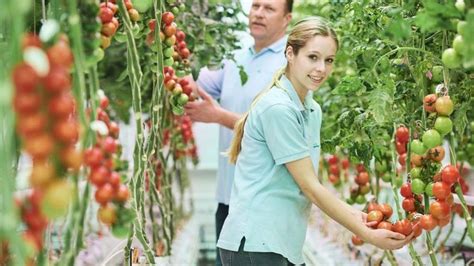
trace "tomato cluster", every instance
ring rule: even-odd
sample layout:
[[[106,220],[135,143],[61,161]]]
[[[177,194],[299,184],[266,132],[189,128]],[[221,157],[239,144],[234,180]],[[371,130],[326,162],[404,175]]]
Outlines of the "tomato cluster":
[[[104,50],[110,46],[112,38],[115,34],[119,28],[120,24],[118,20],[115,16],[118,11],[118,7],[115,0],[107,0],[100,3],[99,17],[102,24],[101,31],[101,46]],[[124,1],[128,14],[132,22],[136,22],[141,18],[137,10],[133,8],[133,3],[129,0]]]
[[[445,66],[449,68],[457,68],[461,66],[463,62],[463,56],[466,55],[467,45],[464,39],[468,31],[467,28],[468,23],[464,20],[458,21],[456,26],[457,28],[457,35],[455,36],[451,47],[444,50],[442,56],[442,61]],[[464,1],[460,0],[456,0],[456,6],[461,13],[464,14],[466,13]],[[469,12],[473,13],[471,10]]]
[[[407,153],[407,145],[410,137],[408,128],[402,125],[403,126],[398,127],[395,134],[396,148],[397,153],[399,157],[398,156],[398,161],[400,165],[401,165],[403,169],[406,165]]]
[[[174,116],[173,121],[173,125],[170,131],[170,145],[175,148],[175,159],[180,159],[186,156],[188,156],[192,159],[194,164],[197,164],[198,161],[197,150],[192,129],[192,122],[189,116],[183,115],[185,116]]]
[[[333,185],[337,186],[341,184],[340,180],[341,176],[341,174],[343,174],[346,181],[348,177],[349,173],[348,173],[350,165],[350,161],[346,158],[341,159],[340,161],[337,155],[334,154],[329,156],[327,160],[328,164],[329,180]],[[342,172],[341,170],[342,167]]]
[[[91,66],[95,64],[99,61],[103,59],[104,51],[100,48],[101,44],[101,35],[100,33],[102,25],[101,21],[99,18],[99,12],[100,8],[98,3],[94,1],[81,1],[78,5],[78,9],[81,20],[82,38],[82,42],[84,49],[84,53],[86,58],[85,62],[87,66]]]
[[[367,194],[371,191],[370,175],[369,174],[366,170],[364,164],[360,163],[356,165],[356,170],[357,174],[354,180],[355,180],[356,185],[355,183],[350,189],[350,197],[351,198],[347,199],[347,203],[351,204],[355,203],[359,204],[363,204],[367,202],[365,196]]]
[[[122,226],[131,222],[121,218],[121,215],[130,196],[130,192],[127,186],[122,183],[122,176],[120,172],[123,168],[119,159],[121,154],[121,146],[118,140],[120,130],[118,124],[111,120],[106,110],[109,104],[108,98],[105,95],[100,98],[100,106],[97,110],[97,120],[105,124],[107,130],[103,132],[98,131],[96,144],[85,151],[85,163],[90,169],[88,177],[89,181],[96,187],[95,196],[95,200],[100,206],[98,213],[98,217],[99,221],[112,227],[112,233],[115,226]]]
[[[65,178],[68,171],[77,171],[82,163],[82,154],[76,148],[76,144],[79,138],[79,125],[76,118],[75,107],[75,100],[71,92],[71,78],[69,72],[73,62],[73,56],[66,36],[61,36],[58,41],[49,45],[43,44],[37,35],[25,35],[23,42],[24,54],[35,53],[38,58],[44,58],[43,62],[36,61],[32,62],[22,61],[15,66],[12,73],[12,79],[15,89],[15,93],[13,101],[17,119],[16,128],[22,142],[23,150],[31,156],[33,164],[29,181],[33,190],[39,190],[43,196],[39,199],[41,210],[50,220],[66,214],[71,198],[72,186]]]

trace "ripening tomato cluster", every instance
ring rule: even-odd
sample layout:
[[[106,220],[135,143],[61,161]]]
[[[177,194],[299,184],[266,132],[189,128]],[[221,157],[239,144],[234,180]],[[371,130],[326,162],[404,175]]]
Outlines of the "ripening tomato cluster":
[[[100,100],[100,106],[97,111],[97,120],[103,122],[107,128],[107,132],[103,135],[100,133],[97,134],[97,140],[95,145],[85,151],[85,163],[90,169],[88,179],[96,188],[94,197],[96,201],[100,206],[98,213],[98,219],[103,223],[113,227],[117,223],[122,224],[131,222],[129,221],[122,221],[120,217],[121,209],[125,208],[125,204],[128,200],[130,196],[130,192],[127,186],[122,183],[122,179],[118,165],[121,151],[121,147],[118,140],[119,134],[119,127],[117,123],[111,120],[106,110],[109,104],[109,100],[106,96],[102,96]]]
[[[356,184],[351,187],[350,190],[350,198],[346,201],[350,204],[356,203],[358,204],[362,204],[366,203],[366,200],[365,195],[369,193],[371,189],[370,176],[368,172],[366,170],[364,164],[360,163],[355,166],[357,167],[356,168],[357,174],[354,180]]]
[[[110,46],[112,38],[115,34],[119,28],[120,24],[118,20],[115,16],[118,11],[118,7],[115,0],[106,0],[102,2],[101,1],[100,6],[99,17],[102,24],[101,31],[101,46],[104,50]],[[133,8],[133,3],[129,0],[124,1],[128,14],[132,22],[136,22],[141,18],[137,10]]]
[[[174,116],[173,121],[173,126],[170,132],[171,137],[170,140],[171,141],[170,145],[175,147],[175,158],[178,159],[188,156],[192,158],[193,163],[197,163],[197,150],[192,129],[192,122],[189,116],[183,115],[185,116]]]
[[[76,148],[76,144],[79,138],[79,125],[76,118],[75,107],[75,100],[71,92],[71,78],[69,72],[73,62],[73,57],[66,37],[62,35],[56,43],[49,45],[43,44],[37,35],[25,35],[23,42],[23,54],[35,53],[37,57],[45,59],[41,64],[43,68],[33,63],[22,61],[15,66],[12,73],[12,79],[15,89],[15,93],[13,101],[17,119],[16,128],[22,142],[23,150],[31,156],[33,164],[29,181],[33,190],[39,190],[42,196],[40,202],[42,211],[50,220],[63,215],[67,212],[68,206],[71,200],[72,185],[65,179],[68,171],[77,171],[82,163],[82,154]]]
[[[398,161],[400,165],[401,165],[403,169],[406,165],[407,149],[407,145],[409,141],[410,137],[408,128],[403,125],[402,125],[396,129],[395,137],[396,151],[399,157],[398,156]]]
[[[350,163],[348,159],[344,157],[341,161],[337,156],[338,155],[332,154],[334,155],[330,155],[328,159],[327,158],[329,176],[328,178],[331,183],[336,186],[340,184],[340,180],[341,174],[343,174],[346,181],[348,179]],[[341,169],[342,167],[342,171],[341,173]]]

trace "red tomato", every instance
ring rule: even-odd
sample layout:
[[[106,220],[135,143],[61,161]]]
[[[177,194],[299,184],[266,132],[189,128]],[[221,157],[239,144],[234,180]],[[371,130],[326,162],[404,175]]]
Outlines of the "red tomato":
[[[397,140],[396,145],[396,150],[399,155],[405,154],[407,152],[406,143],[398,142]]]
[[[41,113],[39,112],[34,114],[23,116],[18,117],[17,126],[17,130],[20,135],[24,137],[30,137],[40,135],[45,131],[47,123],[47,117]]]
[[[438,221],[438,225],[439,227],[443,227],[447,225],[451,221],[451,217],[449,214],[447,217],[443,219],[439,219]]]
[[[33,137],[26,139],[25,140],[25,150],[35,159],[42,159],[48,156],[53,152],[54,146],[54,142],[52,138],[47,134],[41,134],[43,135]]]
[[[451,191],[450,187],[447,183],[441,182],[435,182],[433,185],[433,194],[436,198],[440,200],[445,200],[450,194],[451,196]]]
[[[190,51],[188,48],[183,48],[185,49],[181,49],[179,52],[179,53],[183,59],[187,59],[190,55],[191,52]]]
[[[68,69],[72,66],[73,62],[73,55],[67,43],[62,41],[58,41],[58,42],[47,50],[47,56],[51,65],[57,65],[62,66]]]
[[[100,102],[99,104],[100,108],[105,109],[103,110],[107,109],[108,105],[109,107],[109,100],[107,96],[104,96],[100,98]]]
[[[335,155],[331,155],[328,159],[328,163],[331,165],[334,165],[338,163],[339,162],[339,158]]]
[[[79,137],[78,126],[77,122],[73,120],[64,119],[62,120],[56,121],[53,128],[53,134],[57,139],[63,143],[69,144],[77,142]]]
[[[397,142],[403,143],[407,143],[409,140],[409,129],[404,126],[399,126],[401,127],[397,128],[396,133],[395,132]]]
[[[113,137],[114,138],[118,138],[120,130],[119,126],[116,122],[112,121],[111,121],[109,125],[109,135]]]
[[[421,228],[420,222],[412,222],[413,237],[415,238],[421,235],[422,233],[422,226]]]
[[[445,219],[446,217],[450,215],[450,208],[448,204],[446,202],[442,201],[435,201],[430,204],[430,212],[433,217],[439,220],[441,219]]]
[[[30,230],[35,231],[40,231],[44,230],[47,226],[48,225],[48,221],[45,216],[40,213],[39,209],[35,208],[31,208],[23,212],[22,217],[23,220]]]
[[[415,207],[415,199],[413,198],[405,198],[402,203],[402,207],[405,211],[410,212],[412,212],[416,210]]]
[[[113,187],[109,184],[107,183],[105,184],[99,188],[97,190],[95,194],[95,198],[98,203],[103,206],[113,199],[114,193]]]
[[[437,111],[436,110],[434,105],[437,99],[437,98],[436,94],[429,94],[424,97],[423,104],[425,110],[430,113],[433,112]]]
[[[406,164],[406,159],[407,155],[408,154],[404,153],[400,155],[398,159],[398,163],[399,162],[401,166],[405,166]]]
[[[111,9],[107,7],[102,7],[101,6],[99,15],[102,22],[103,23],[107,23],[111,21],[113,17],[114,13],[115,12]]]
[[[103,8],[108,8],[112,10],[115,15],[118,10],[118,6],[113,3],[110,1],[108,2],[104,2],[100,3],[100,7]]]
[[[118,188],[115,193],[115,199],[119,202],[126,202],[129,198],[130,194],[129,190],[127,186],[123,184],[121,184]]]
[[[148,21],[148,25],[150,30],[153,32],[155,30],[156,26],[156,19],[152,19]]]
[[[108,181],[114,188],[118,188],[119,187],[121,183],[121,179],[120,174],[114,171],[110,174],[110,176]]]
[[[184,41],[186,36],[186,35],[183,31],[179,30],[177,30],[176,35],[177,41]]]
[[[333,175],[335,174],[330,174],[328,178],[329,180],[332,184],[336,184],[339,183],[340,179],[339,176]]]
[[[389,204],[385,203],[379,205],[379,209],[383,214],[385,218],[385,219],[389,219],[393,213],[393,209],[392,208]]]
[[[42,47],[42,43],[38,35],[36,35],[32,33],[25,33],[22,40],[22,47],[23,51],[26,47],[31,47],[29,46],[41,48]]]
[[[337,164],[332,164],[334,165],[330,165],[329,170],[329,171],[331,174],[339,176],[340,172],[339,167]]]
[[[393,226],[390,222],[382,221],[377,225],[377,229],[383,229],[391,231],[393,231]]]
[[[411,188],[411,183],[407,183],[403,184],[400,190],[400,193],[403,197],[408,198],[412,197],[413,195]]]
[[[393,225],[393,231],[396,232],[400,233],[406,236],[410,235],[411,234],[413,229],[412,226],[411,222],[406,219],[402,219],[404,220],[398,221]]]
[[[64,93],[57,96],[54,96],[50,98],[48,105],[48,110],[51,115],[56,118],[67,118],[73,113],[75,106],[75,104],[73,96],[69,93]]]
[[[20,114],[25,114],[34,113],[39,111],[41,106],[41,96],[35,92],[31,92],[33,93],[18,93],[14,96],[13,105],[16,112]]]
[[[368,183],[369,182],[369,178],[370,178],[368,173],[366,172],[361,172],[356,176],[355,181],[358,185],[362,186]]]
[[[162,15],[162,22],[167,25],[170,25],[174,20],[174,14],[171,12],[164,12]]]
[[[116,141],[113,137],[109,136],[106,137],[106,138],[102,140],[101,146],[104,151],[110,154],[112,154],[116,152],[117,150],[117,145]]]
[[[367,206],[367,213],[369,213],[375,210],[380,210],[380,205],[375,202],[370,202]]]
[[[97,119],[101,121],[102,121],[108,125],[110,124],[110,119],[109,115],[105,111],[100,108],[98,108],[97,115]]]
[[[89,175],[89,179],[91,183],[98,187],[100,187],[104,185],[107,181],[109,178],[109,173],[108,169],[103,166],[98,166],[100,167],[93,168],[90,173]]]
[[[355,235],[353,235],[351,240],[354,245],[357,246],[362,245],[364,242],[361,238]]]
[[[18,92],[32,92],[40,82],[40,78],[34,69],[29,65],[23,62],[21,62],[14,67],[12,74],[12,80],[15,87]]]
[[[431,215],[426,215],[426,214],[422,216],[420,220],[420,224],[421,228],[429,232],[430,231],[431,231],[438,225],[438,221]]]
[[[458,170],[455,166],[449,165],[450,166],[446,166],[441,172],[441,177],[443,181],[444,182],[450,185],[456,182],[458,182],[460,175]]]
[[[90,167],[95,167],[101,165],[104,158],[104,156],[100,148],[90,148],[85,151],[85,153],[84,160],[86,165],[87,165]]]
[[[107,37],[111,37],[112,36],[116,33],[117,29],[117,25],[112,21],[102,24],[101,31],[102,34]]]
[[[115,208],[108,204],[109,205],[101,206],[99,209],[97,214],[98,216],[98,220],[107,225],[111,225],[115,223],[117,218],[116,212]]]
[[[429,148],[428,154],[428,158],[432,160],[437,162],[441,162],[444,159],[445,155],[445,149],[441,146],[437,146],[437,147],[430,149]]]
[[[59,66],[52,66],[49,73],[47,75],[43,80],[44,87],[47,92],[52,93],[59,93],[63,91],[68,90],[71,88],[71,82],[70,77],[68,72],[65,67]]]
[[[377,222],[377,224],[382,221],[384,216],[382,212],[378,210],[374,210],[370,212],[369,212],[367,216],[367,222]]]
[[[347,169],[350,167],[350,162],[347,158],[343,158],[345,159],[342,159],[341,164],[342,162],[342,168],[346,170]]]
[[[177,30],[177,27],[175,23],[174,22],[169,25],[165,25],[164,29],[163,31],[166,37],[169,37],[174,36]]]

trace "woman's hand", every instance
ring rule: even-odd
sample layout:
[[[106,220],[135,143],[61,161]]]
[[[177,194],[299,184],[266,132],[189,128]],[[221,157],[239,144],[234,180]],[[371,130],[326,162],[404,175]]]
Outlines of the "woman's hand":
[[[365,213],[361,211],[357,210],[357,214],[360,218],[361,220],[366,226],[371,227],[377,224],[377,222],[376,221],[368,222],[367,221],[367,215],[368,217],[367,213]]]
[[[411,242],[414,234],[413,231],[410,235],[406,236],[402,234],[391,231],[384,229],[375,229],[369,231],[367,242],[382,249],[387,250],[392,250],[399,249]]]

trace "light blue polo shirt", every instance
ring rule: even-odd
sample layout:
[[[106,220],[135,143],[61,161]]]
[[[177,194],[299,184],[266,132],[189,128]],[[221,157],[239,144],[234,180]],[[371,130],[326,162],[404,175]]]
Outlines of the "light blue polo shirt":
[[[223,68],[217,71],[211,71],[207,69],[202,70],[197,81],[198,85],[208,92],[215,99],[220,99],[220,104],[223,108],[232,112],[242,114],[247,111],[255,96],[262,90],[266,88],[271,81],[275,72],[286,64],[286,60],[284,54],[284,49],[286,45],[287,37],[285,37],[256,53],[253,47],[237,51],[235,54],[236,63],[232,61],[225,61]],[[234,174],[234,165],[228,163],[228,158],[222,154],[227,151],[233,137],[233,131],[223,126],[219,126],[219,149],[216,194],[217,202],[228,205],[229,203]],[[237,64],[242,65],[248,75],[248,81],[242,86]]]
[[[245,125],[241,151],[237,159],[236,168],[229,209],[229,214],[225,221],[217,246],[226,250],[238,251],[241,238],[246,237],[244,251],[261,252],[274,252],[282,255],[295,264],[303,264],[302,250],[305,238],[311,202],[303,193],[285,166],[286,163],[310,156],[316,173],[319,165],[320,147],[320,130],[322,118],[320,106],[312,98],[312,94],[308,92],[303,105],[289,80],[283,75],[279,83],[286,91],[275,86],[265,94],[252,108]]]

